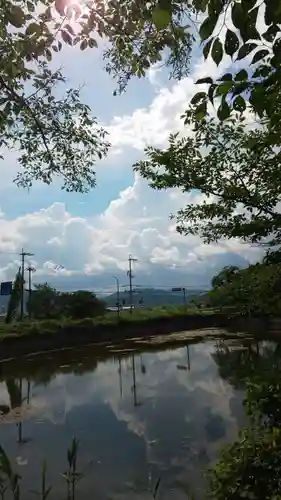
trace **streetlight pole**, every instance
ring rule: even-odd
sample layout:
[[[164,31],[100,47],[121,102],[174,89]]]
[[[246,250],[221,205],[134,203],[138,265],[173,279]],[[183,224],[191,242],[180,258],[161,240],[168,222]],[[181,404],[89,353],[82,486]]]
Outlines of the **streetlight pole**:
[[[119,281],[118,277],[114,276],[112,277],[116,280],[117,294],[117,310],[118,320],[120,316],[120,290]]]

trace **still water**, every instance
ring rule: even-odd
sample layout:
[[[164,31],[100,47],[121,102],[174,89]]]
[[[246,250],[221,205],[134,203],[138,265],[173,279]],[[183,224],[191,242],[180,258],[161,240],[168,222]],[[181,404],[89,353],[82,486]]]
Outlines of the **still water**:
[[[95,347],[46,355],[0,365],[0,402],[2,414],[0,418],[0,442],[23,478],[23,499],[31,499],[30,490],[40,486],[40,467],[46,458],[48,469],[48,481],[53,487],[50,498],[65,499],[65,483],[59,472],[64,472],[67,466],[66,453],[74,435],[79,440],[78,469],[83,475],[77,489],[77,499],[132,498],[152,498],[150,492],[160,477],[159,498],[206,498],[206,485],[205,472],[218,458],[222,446],[233,441],[246,421],[243,408],[243,391],[234,387],[222,374],[220,354],[234,350],[243,351],[257,348],[248,340],[212,340],[205,342],[189,344],[185,341],[152,345],[138,344],[138,349],[121,347],[101,352]]]

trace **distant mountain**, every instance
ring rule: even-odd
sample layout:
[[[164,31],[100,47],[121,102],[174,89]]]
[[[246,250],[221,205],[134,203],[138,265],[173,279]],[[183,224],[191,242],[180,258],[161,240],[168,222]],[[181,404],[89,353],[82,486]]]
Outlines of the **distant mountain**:
[[[175,305],[183,305],[183,292],[172,292],[172,289],[167,290],[159,288],[145,288],[143,289],[135,289],[133,292],[133,304],[138,307],[142,301],[144,307],[151,307]],[[116,307],[117,299],[117,292],[109,295],[104,296],[97,294],[100,299],[106,302],[109,307]],[[186,290],[186,302],[188,302],[195,297],[204,294],[204,291],[195,288]],[[6,313],[9,297],[10,296],[0,296],[0,314]],[[130,304],[129,290],[124,291],[120,291],[120,300],[121,304],[125,301],[124,305],[129,306]],[[26,302],[28,298],[28,295],[26,292],[25,296]]]
[[[173,292],[170,290],[151,288],[146,288],[142,289],[133,291],[133,304],[137,306],[142,302],[144,307],[168,306],[171,305],[183,305],[183,292]],[[117,302],[117,292],[102,298],[109,307],[115,307]],[[186,292],[186,300],[187,304],[190,299],[203,293],[202,290],[194,289],[187,289]],[[125,299],[125,305],[130,305],[130,297],[128,291],[120,291],[120,299],[121,305]]]

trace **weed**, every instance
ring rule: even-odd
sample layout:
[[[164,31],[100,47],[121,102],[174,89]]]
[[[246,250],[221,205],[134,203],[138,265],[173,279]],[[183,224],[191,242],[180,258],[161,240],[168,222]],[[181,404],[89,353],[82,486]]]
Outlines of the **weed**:
[[[67,487],[67,500],[75,500],[76,485],[80,481],[84,474],[77,472],[77,460],[79,441],[73,438],[71,447],[70,447],[67,452],[68,470],[60,475],[65,479]]]

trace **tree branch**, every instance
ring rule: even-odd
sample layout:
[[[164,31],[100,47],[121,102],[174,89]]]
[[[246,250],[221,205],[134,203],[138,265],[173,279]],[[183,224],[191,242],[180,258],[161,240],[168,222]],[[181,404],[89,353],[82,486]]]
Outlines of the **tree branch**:
[[[26,108],[30,114],[37,126],[39,132],[41,136],[43,143],[48,155],[50,163],[52,167],[52,168],[56,169],[56,167],[53,161],[51,152],[48,145],[43,125],[37,117],[35,113],[24,98],[24,97],[18,94],[14,89],[9,87],[9,86],[5,81],[1,75],[0,77],[0,82],[2,86],[2,88],[6,89],[6,90],[10,97],[11,97],[23,106],[23,108]]]

